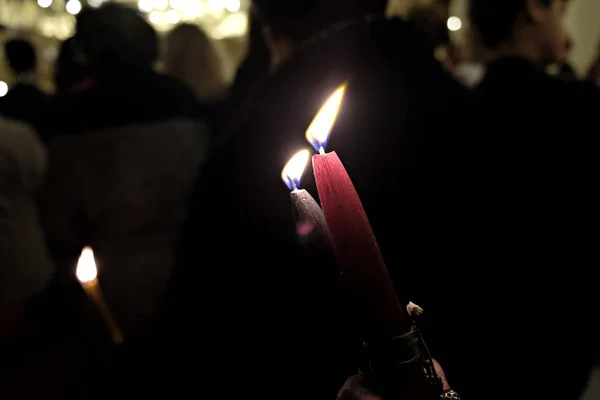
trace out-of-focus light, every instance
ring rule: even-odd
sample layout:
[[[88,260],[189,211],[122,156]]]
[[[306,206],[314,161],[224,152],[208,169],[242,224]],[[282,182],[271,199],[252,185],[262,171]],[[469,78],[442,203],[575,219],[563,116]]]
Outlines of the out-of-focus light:
[[[3,97],[8,93],[9,89],[9,88],[6,82],[2,81],[0,81],[0,97]]]
[[[175,24],[179,22],[180,20],[180,16],[178,12],[174,10],[168,10],[165,17],[167,22],[171,24]]]
[[[189,0],[181,5],[184,17],[189,19],[193,19],[205,14],[204,3],[197,1],[193,2]]]
[[[169,4],[168,0],[154,0],[154,8],[162,11],[167,9],[169,5]]]
[[[92,7],[96,8],[100,6],[101,6],[104,1],[105,0],[88,0],[88,4]]]
[[[450,31],[456,31],[460,30],[462,26],[462,22],[461,19],[455,16],[452,16],[448,18],[447,22],[447,26]]]
[[[240,0],[225,0],[225,7],[228,11],[233,13],[239,11],[240,9],[241,3],[240,5]]]
[[[154,24],[155,24],[159,25],[164,23],[164,16],[162,12],[158,11],[152,11],[149,15],[149,20]]]
[[[53,0],[38,0],[37,3],[40,7],[45,8],[51,7]]]
[[[170,4],[171,8],[172,8],[179,11],[184,11],[186,7],[186,0],[170,0]],[[190,0],[187,0],[187,2],[190,2]]]
[[[216,11],[221,10],[224,8],[225,8],[225,1],[223,0],[209,0],[209,6],[212,10]]]
[[[66,4],[66,8],[67,12],[74,15],[78,14],[81,10],[82,9],[82,5],[80,1],[78,0],[69,0]]]
[[[239,13],[229,14],[212,32],[211,30],[211,35],[216,39],[222,39],[228,37],[239,37],[245,35],[247,31],[248,27],[248,17],[246,13],[240,12]]]
[[[148,13],[152,11],[154,7],[153,2],[153,0],[139,0],[138,3],[138,7],[139,11],[146,13]]]

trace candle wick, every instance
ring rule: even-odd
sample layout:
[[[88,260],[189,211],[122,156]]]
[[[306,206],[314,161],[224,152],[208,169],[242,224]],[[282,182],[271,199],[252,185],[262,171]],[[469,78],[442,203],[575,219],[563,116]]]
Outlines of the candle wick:
[[[325,152],[323,146],[321,146],[320,145],[319,150],[320,155],[325,155]]]
[[[298,189],[296,184],[294,180],[288,175],[287,178],[290,185],[293,190],[297,190]]]

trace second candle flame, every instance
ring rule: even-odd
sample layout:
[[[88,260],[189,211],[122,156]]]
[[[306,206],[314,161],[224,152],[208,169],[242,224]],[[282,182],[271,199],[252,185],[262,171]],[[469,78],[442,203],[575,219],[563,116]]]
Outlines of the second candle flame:
[[[306,132],[306,138],[313,147],[323,155],[330,132],[335,122],[348,84],[344,83],[337,88],[334,93],[330,96],[317,113]]]
[[[292,157],[285,166],[282,171],[281,177],[286,184],[290,190],[297,189],[300,183],[301,178],[309,159],[309,150],[301,150]]]

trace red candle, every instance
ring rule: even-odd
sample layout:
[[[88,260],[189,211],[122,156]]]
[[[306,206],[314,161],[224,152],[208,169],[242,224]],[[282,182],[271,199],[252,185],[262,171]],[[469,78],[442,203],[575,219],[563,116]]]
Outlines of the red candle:
[[[321,204],[329,230],[337,260],[345,279],[362,308],[369,319],[377,339],[388,338],[408,332],[411,326],[407,320],[398,300],[391,280],[374,234],[359,197],[343,165],[335,152],[313,156],[313,165],[315,178]]]
[[[313,168],[322,209],[324,213],[337,261],[344,278],[362,313],[366,318],[367,329],[366,333],[368,341],[386,341],[410,331],[412,325],[400,304],[371,226],[359,197],[345,168],[335,152],[325,154],[325,147],[329,133],[339,110],[346,88],[345,84],[338,88],[322,107],[307,130],[306,138],[320,153],[313,156]],[[390,399],[406,395],[412,400],[432,398],[421,364],[417,363],[414,366],[404,371],[398,380],[386,383],[384,389]]]

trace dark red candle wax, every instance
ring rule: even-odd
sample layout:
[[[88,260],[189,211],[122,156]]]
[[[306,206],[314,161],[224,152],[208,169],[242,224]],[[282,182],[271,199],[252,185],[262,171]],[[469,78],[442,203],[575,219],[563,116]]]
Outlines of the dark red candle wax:
[[[374,324],[373,329],[380,336],[389,338],[406,332],[411,328],[399,303],[390,277],[369,221],[358,195],[343,165],[335,152],[313,155],[313,165],[315,178],[321,204],[339,265],[350,289]]]

